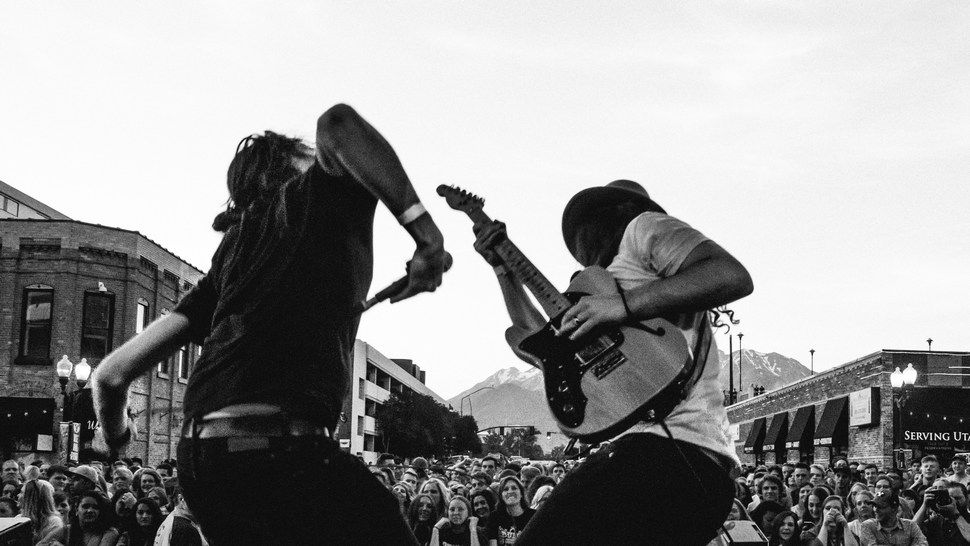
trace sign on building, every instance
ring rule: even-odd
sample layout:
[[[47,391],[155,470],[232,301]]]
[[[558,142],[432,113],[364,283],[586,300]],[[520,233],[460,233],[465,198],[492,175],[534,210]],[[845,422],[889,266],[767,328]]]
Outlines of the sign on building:
[[[870,426],[878,424],[879,404],[878,388],[871,387],[850,393],[849,398],[849,426]]]

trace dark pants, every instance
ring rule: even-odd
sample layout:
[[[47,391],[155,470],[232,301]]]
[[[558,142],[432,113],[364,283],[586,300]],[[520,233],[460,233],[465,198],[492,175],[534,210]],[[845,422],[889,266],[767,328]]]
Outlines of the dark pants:
[[[703,545],[710,541],[729,513],[734,493],[734,484],[728,474],[728,468],[694,445],[640,432],[624,436],[590,457],[559,484],[516,541],[516,546],[540,544],[568,544],[573,545],[598,544]]]
[[[200,524],[211,546],[247,544],[273,545],[320,544],[417,544],[400,513],[397,500],[371,473],[359,459],[340,450],[332,439],[315,437],[270,438],[269,446],[240,444],[246,439],[182,439],[178,447],[178,474],[187,504]]]

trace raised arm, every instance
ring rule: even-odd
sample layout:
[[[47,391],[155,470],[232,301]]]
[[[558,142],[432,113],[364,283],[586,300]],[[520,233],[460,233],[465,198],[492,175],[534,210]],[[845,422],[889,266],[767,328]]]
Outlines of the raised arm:
[[[395,152],[382,135],[352,108],[344,104],[337,104],[322,114],[317,121],[316,148],[318,161],[323,169],[333,175],[349,174],[382,202],[395,215],[415,241],[417,248],[409,267],[409,285],[390,299],[395,302],[424,291],[434,291],[441,283],[445,257],[442,234],[431,217],[423,208],[417,194]]]
[[[505,331],[506,341],[519,358],[532,365],[537,365],[530,357],[518,350],[518,345],[524,337],[541,329],[545,323],[545,319],[528,297],[521,281],[515,277],[513,273],[504,266],[500,257],[492,250],[494,246],[506,238],[505,224],[495,221],[488,225],[475,228],[476,240],[474,247],[494,269],[512,325]]]
[[[190,341],[190,324],[187,317],[177,312],[173,312],[153,322],[141,333],[128,341],[101,361],[92,375],[91,382],[94,404],[104,440],[112,442],[122,439],[126,434],[129,426],[126,415],[128,386],[138,377],[146,372],[157,362],[169,356],[179,348]]]
[[[631,289],[625,293],[626,307],[621,296],[586,296],[564,314],[560,335],[568,335],[574,340],[601,324],[616,324],[629,320],[641,320],[681,313],[702,311],[732,302],[748,295],[753,291],[753,282],[746,268],[728,252],[712,241],[708,240],[696,246],[687,256],[676,273],[651,283]],[[580,316],[584,317],[578,329],[573,319]]]

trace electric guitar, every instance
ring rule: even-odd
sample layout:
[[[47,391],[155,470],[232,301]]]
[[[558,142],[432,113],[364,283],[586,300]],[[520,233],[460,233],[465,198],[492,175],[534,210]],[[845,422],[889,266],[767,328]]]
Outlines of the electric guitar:
[[[493,249],[513,273],[533,294],[550,320],[543,328],[522,338],[507,340],[517,354],[526,358],[543,372],[546,401],[561,430],[568,436],[595,443],[616,435],[638,421],[653,421],[663,418],[680,402],[703,370],[703,359],[692,357],[685,338],[674,324],[662,318],[630,323],[609,329],[595,330],[576,340],[556,336],[563,313],[583,296],[594,294],[618,294],[620,289],[612,275],[602,267],[592,265],[575,275],[565,293],[560,293],[507,237]],[[477,226],[492,222],[483,210],[484,200],[459,188],[441,185],[436,190],[453,209],[465,212]]]

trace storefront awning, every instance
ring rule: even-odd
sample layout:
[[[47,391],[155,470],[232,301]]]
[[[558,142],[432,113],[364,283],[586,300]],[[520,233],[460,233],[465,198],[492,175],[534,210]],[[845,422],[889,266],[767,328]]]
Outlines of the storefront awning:
[[[753,422],[744,446],[744,453],[752,454],[753,453],[762,453],[762,447],[765,434],[765,425],[766,419],[762,417],[754,420]]]
[[[763,451],[777,451],[784,450],[785,446],[785,442],[788,430],[788,412],[781,412],[773,416],[763,443]]]
[[[786,448],[791,449],[799,449],[802,444],[812,446],[813,435],[815,428],[815,405],[808,405],[798,409],[793,419],[786,438]]]
[[[828,400],[825,405],[814,436],[814,445],[818,446],[841,445],[848,445],[848,396]]]

